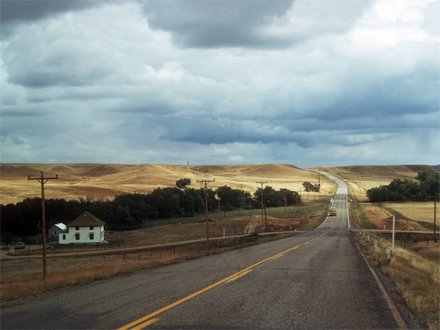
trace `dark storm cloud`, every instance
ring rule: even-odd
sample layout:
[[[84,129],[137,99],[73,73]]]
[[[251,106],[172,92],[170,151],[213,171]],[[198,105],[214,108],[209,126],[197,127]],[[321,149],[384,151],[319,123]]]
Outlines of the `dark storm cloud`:
[[[214,120],[210,118],[179,118],[179,120],[173,119],[165,124],[161,122],[161,126],[168,127],[160,139],[178,142],[187,142],[205,145],[209,145],[213,144],[222,145],[233,143],[238,143],[253,144],[258,143],[269,144],[273,143],[284,144],[293,143],[305,148],[311,148],[324,141],[330,142],[333,138],[322,136],[326,134],[324,130],[320,130],[320,126],[314,126],[310,125],[308,129],[300,123],[295,127],[301,127],[301,129],[277,125],[278,123],[268,121],[264,123],[257,120],[240,121],[236,121],[231,118],[223,118]]]
[[[257,1],[251,0],[215,0],[211,1],[197,0],[175,0],[169,1],[153,0],[144,3],[144,12],[151,27],[171,32],[173,41],[179,47],[190,48],[242,47],[260,49],[282,49],[321,34],[329,34],[347,30],[356,20],[365,8],[369,5],[370,1],[351,3],[339,0],[335,0],[327,2],[312,0],[306,5],[302,4],[296,7],[294,0]]]
[[[224,46],[229,47],[246,46],[260,48],[286,44],[287,40],[282,37],[266,36],[261,34],[259,30],[269,23],[272,18],[282,15],[292,4],[293,0],[273,1],[269,2],[248,0],[237,1],[227,0],[202,1],[198,0],[168,1],[155,0],[145,3],[144,10],[151,27],[172,32],[174,42],[183,47],[198,47],[207,48]]]
[[[64,12],[82,10],[97,5],[98,2],[89,0],[81,1],[70,1],[48,0],[3,0],[0,5],[0,19],[3,36],[7,36],[14,30],[14,25],[22,23],[27,23],[44,19]]]

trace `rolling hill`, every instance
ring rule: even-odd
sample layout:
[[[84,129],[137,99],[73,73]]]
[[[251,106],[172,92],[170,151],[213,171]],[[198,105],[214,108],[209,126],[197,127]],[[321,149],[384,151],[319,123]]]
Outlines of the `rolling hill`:
[[[101,199],[113,199],[116,194],[133,193],[151,193],[155,188],[174,187],[176,181],[182,178],[190,178],[192,182],[191,187],[198,188],[202,186],[197,180],[207,179],[216,181],[209,184],[212,189],[225,185],[254,193],[261,185],[256,182],[264,182],[275,189],[285,188],[301,192],[303,182],[307,181],[318,184],[318,175],[310,170],[318,170],[328,172],[348,181],[361,199],[368,189],[389,183],[394,179],[415,178],[418,171],[434,171],[433,167],[424,165],[364,166],[322,167],[318,168],[301,169],[293,165],[285,164],[206,165],[195,165],[191,166],[155,164],[9,164],[0,164],[1,189],[0,194],[1,204],[16,203],[26,198],[41,197],[41,187],[37,181],[27,181],[28,176],[39,177],[42,171],[46,177],[58,176],[60,180],[52,180],[47,183],[45,191],[46,198],[62,198],[68,200],[90,197],[96,200]],[[325,179],[321,177],[322,188],[320,196],[328,196],[333,186],[325,183]]]
[[[63,198],[67,200],[90,197],[97,199],[112,199],[116,194],[131,193],[149,193],[160,187],[174,187],[176,181],[182,178],[190,178],[192,182],[191,187],[198,188],[202,186],[196,180],[208,179],[216,181],[210,183],[209,187],[214,189],[219,186],[227,185],[233,188],[245,190],[253,193],[261,185],[256,183],[263,181],[275,189],[286,188],[291,190],[300,191],[303,181],[317,182],[318,178],[315,173],[301,169],[293,165],[262,164],[250,165],[214,165],[192,166],[152,164],[20,164],[0,164],[0,176],[2,183],[0,194],[1,204],[16,203],[26,198],[41,197],[41,186],[35,181],[28,181],[28,176],[39,177],[42,171],[46,177],[53,177],[57,174],[60,180],[50,180],[45,187],[45,198]]]

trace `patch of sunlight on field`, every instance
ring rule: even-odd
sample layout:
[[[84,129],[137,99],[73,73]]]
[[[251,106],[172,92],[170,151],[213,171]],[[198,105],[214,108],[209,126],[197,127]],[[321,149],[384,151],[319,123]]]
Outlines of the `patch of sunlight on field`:
[[[434,202],[406,202],[404,203],[384,203],[384,207],[385,206],[394,210],[400,213],[404,216],[412,220],[433,223],[434,219]],[[436,218],[439,222],[440,214],[440,208],[437,203]]]

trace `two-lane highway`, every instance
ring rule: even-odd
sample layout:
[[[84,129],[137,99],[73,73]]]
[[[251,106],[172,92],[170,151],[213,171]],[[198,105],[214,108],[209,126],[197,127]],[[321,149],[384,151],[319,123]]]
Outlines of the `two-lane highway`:
[[[1,312],[1,329],[123,329],[162,328],[221,329],[241,328],[252,329],[285,329],[308,328],[318,329],[337,328],[343,329],[366,328],[405,328],[405,324],[377,282],[356,246],[348,225],[346,185],[336,179],[339,187],[333,203],[338,215],[330,217],[316,230],[285,239],[161,268],[139,272],[104,281],[55,292],[3,305]]]

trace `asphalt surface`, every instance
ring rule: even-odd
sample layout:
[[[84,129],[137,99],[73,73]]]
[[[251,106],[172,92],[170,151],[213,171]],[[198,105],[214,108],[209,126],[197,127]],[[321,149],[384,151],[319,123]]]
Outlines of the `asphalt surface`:
[[[181,329],[389,329],[412,327],[410,321],[413,317],[408,309],[400,303],[396,303],[384,292],[355,244],[352,232],[348,229],[349,223],[346,201],[346,186],[338,180],[340,187],[334,201],[338,216],[329,217],[318,229],[280,240],[160,268],[131,274],[74,288],[65,289],[5,304],[1,308],[1,329],[140,329],[144,328]]]

